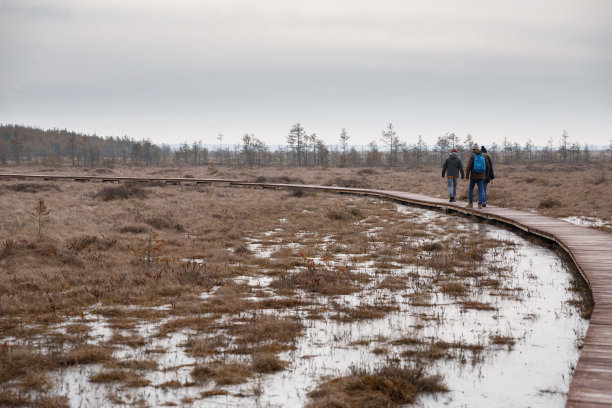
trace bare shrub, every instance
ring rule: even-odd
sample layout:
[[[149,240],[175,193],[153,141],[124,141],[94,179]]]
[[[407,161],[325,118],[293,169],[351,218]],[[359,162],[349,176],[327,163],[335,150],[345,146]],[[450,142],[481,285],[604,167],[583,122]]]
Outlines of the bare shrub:
[[[100,198],[104,201],[108,201],[120,199],[137,198],[145,198],[149,195],[148,191],[134,183],[127,183],[125,184],[121,184],[117,186],[107,187],[102,188],[101,190],[93,195],[94,198]]]
[[[328,209],[325,216],[333,220],[349,220],[362,217],[360,209],[356,207],[346,207],[344,208],[332,208]]]
[[[561,205],[561,204],[557,199],[551,198],[547,198],[545,199],[540,201],[537,207],[537,208],[542,209],[549,209],[562,206]]]

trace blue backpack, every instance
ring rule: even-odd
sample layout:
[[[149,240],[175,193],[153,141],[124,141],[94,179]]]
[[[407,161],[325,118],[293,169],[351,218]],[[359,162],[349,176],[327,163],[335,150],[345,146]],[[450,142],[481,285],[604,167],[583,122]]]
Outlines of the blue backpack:
[[[478,154],[473,154],[474,158],[474,164],[473,168],[474,172],[479,174],[485,172],[486,168],[485,160],[482,154],[476,155]]]

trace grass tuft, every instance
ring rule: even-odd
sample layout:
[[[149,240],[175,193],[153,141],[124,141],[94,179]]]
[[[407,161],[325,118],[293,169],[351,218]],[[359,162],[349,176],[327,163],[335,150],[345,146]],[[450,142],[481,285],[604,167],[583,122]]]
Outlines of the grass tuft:
[[[418,394],[423,393],[445,392],[449,391],[438,376],[428,376],[422,366],[413,368],[401,367],[396,364],[389,364],[372,372],[353,368],[350,375],[329,380],[319,385],[317,389],[308,394],[312,401],[306,406],[310,408],[331,407],[394,407],[404,404],[409,404],[414,402]]]

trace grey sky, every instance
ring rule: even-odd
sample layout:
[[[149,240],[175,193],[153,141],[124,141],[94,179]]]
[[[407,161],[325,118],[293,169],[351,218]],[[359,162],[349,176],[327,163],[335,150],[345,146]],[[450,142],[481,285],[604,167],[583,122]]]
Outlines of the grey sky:
[[[102,135],[125,135],[170,143],[198,140],[213,144],[220,132],[227,143],[238,142],[243,133],[252,133],[269,144],[283,143],[291,126],[298,121],[329,144],[336,144],[342,127],[347,127],[353,145],[378,140],[386,123],[393,122],[401,139],[413,144],[420,133],[429,144],[448,131],[464,137],[469,132],[482,145],[507,138],[522,144],[530,138],[537,144],[544,144],[551,136],[556,142],[565,128],[573,141],[607,145],[612,137],[612,2],[608,0],[465,0],[400,1],[330,0],[201,0],[148,1],[142,0],[0,0],[0,122],[63,128]]]

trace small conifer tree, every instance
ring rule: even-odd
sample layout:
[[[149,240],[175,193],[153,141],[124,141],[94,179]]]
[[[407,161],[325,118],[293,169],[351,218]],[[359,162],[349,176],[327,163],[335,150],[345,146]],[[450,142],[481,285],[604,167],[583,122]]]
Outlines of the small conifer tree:
[[[45,226],[49,221],[49,215],[51,211],[45,203],[43,199],[39,199],[39,200],[32,213],[31,214],[32,218],[38,226],[38,231],[39,239],[42,235],[42,231]]]

